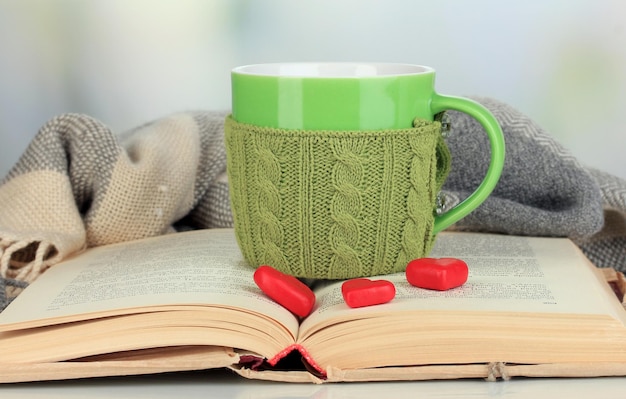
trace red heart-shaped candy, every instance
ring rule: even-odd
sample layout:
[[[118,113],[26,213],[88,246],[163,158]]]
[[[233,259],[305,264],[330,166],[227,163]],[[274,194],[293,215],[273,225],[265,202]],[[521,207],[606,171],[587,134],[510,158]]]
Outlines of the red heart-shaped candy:
[[[281,272],[270,266],[262,265],[256,269],[253,277],[256,284],[267,296],[293,313],[301,317],[305,317],[310,314],[315,303],[316,299],[315,295],[309,287],[293,276]]]
[[[409,262],[406,269],[406,278],[411,285],[422,288],[442,291],[461,286],[467,281],[469,272],[466,262],[456,258],[419,258]]]
[[[392,300],[395,296],[396,290],[392,282],[385,280],[372,280],[364,278],[359,278],[346,281],[342,285],[342,295],[347,305],[352,308],[369,306],[386,303]]]

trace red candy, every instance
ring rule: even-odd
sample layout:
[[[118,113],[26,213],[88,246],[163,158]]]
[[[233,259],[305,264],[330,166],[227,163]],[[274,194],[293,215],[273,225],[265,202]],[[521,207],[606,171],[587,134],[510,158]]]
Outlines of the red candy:
[[[372,280],[364,278],[359,278],[346,281],[342,285],[342,295],[347,305],[352,308],[362,307],[376,305],[386,303],[392,300],[395,296],[396,290],[392,282],[385,280]]]
[[[442,291],[461,286],[467,281],[468,275],[468,266],[464,261],[454,258],[419,258],[409,262],[406,269],[406,278],[411,285],[422,288]]]
[[[296,278],[281,272],[267,265],[258,267],[254,274],[254,280],[258,287],[269,297],[296,315],[301,317],[305,317],[310,314],[315,303],[316,299],[315,295],[309,287]]]

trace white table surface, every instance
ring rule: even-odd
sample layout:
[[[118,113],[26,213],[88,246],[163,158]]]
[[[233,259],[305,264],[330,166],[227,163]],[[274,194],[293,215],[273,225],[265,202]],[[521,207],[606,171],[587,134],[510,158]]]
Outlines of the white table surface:
[[[558,398],[609,398],[614,399],[626,397],[626,377],[575,379],[516,379],[509,381],[488,382],[483,380],[432,381],[379,383],[349,383],[316,385],[310,384],[293,384],[246,380],[227,371],[214,370],[206,372],[178,373],[174,374],[35,383],[0,385],[0,399],[27,398],[57,398],[61,399],[82,398],[177,398],[181,399],[206,398],[284,399],[289,398],[339,399],[346,398],[366,399],[371,398],[411,399],[418,398],[523,398],[527,399]]]

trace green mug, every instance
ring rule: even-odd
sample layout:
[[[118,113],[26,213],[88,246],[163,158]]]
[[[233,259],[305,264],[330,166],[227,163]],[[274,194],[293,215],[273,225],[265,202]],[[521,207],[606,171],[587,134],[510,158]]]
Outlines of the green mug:
[[[245,259],[254,266],[266,264],[297,277],[333,279],[370,276],[403,271],[410,260],[428,255],[437,233],[469,214],[489,196],[499,179],[504,164],[505,146],[501,128],[491,113],[481,105],[469,99],[438,94],[434,89],[435,72],[432,68],[416,65],[376,63],[278,63],[243,66],[232,70],[232,114],[226,119],[225,134],[231,202],[237,239]],[[450,157],[437,116],[447,110],[456,110],[469,114],[482,124],[491,143],[490,165],[482,182],[470,196],[444,213],[437,213],[437,195],[449,171]]]

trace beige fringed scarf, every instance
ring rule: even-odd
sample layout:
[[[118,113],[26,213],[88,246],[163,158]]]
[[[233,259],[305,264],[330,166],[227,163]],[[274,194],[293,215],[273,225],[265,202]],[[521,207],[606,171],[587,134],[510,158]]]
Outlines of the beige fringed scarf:
[[[225,173],[225,158],[222,132],[225,113],[198,112],[174,115],[141,127],[119,138],[102,123],[84,115],[68,114],[56,117],[43,126],[24,154],[0,186],[0,276],[9,281],[31,282],[51,265],[84,248],[173,232],[175,222],[201,228],[232,226],[227,184],[219,178]],[[22,284],[8,284],[5,301],[16,295]]]

